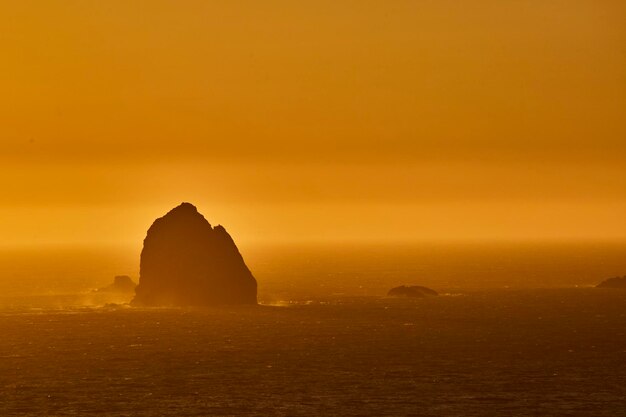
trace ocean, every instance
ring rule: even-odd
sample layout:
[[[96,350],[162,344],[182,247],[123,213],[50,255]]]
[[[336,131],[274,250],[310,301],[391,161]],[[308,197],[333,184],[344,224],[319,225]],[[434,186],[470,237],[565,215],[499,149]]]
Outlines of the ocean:
[[[125,299],[110,299],[92,290],[110,284],[115,274],[138,275],[138,250],[107,248],[5,249],[0,254],[0,416],[275,416],[625,416],[626,412],[626,291],[592,288],[604,278],[626,274],[626,243],[494,244],[462,244],[291,246],[241,249],[259,284],[259,306],[207,308],[131,308]],[[384,296],[391,287],[405,284],[426,285],[442,295],[423,299],[395,299]]]

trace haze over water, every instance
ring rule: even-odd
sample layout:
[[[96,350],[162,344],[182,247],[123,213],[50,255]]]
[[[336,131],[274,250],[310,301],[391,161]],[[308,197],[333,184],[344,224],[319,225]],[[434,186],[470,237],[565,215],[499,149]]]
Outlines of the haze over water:
[[[347,296],[383,296],[393,286],[404,284],[419,284],[449,291],[510,288],[514,289],[579,287],[589,287],[608,277],[619,276],[626,268],[626,243],[614,242],[592,242],[458,243],[424,243],[416,244],[307,244],[251,246],[242,248],[247,263],[259,281],[259,296],[261,301],[300,299],[308,297]],[[0,300],[7,297],[69,295],[83,293],[109,285],[114,275],[129,275],[136,280],[139,274],[139,250],[126,247],[59,247],[5,249],[0,251]]]

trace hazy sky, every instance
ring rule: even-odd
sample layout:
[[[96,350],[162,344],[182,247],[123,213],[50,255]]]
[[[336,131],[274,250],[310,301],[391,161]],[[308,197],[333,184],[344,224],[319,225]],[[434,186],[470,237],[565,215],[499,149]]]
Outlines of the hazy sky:
[[[626,2],[620,0],[368,1],[242,1],[23,0],[0,3],[0,240],[5,244],[140,242],[153,219],[184,200],[196,203],[212,224],[223,223],[237,239],[249,242],[307,240],[357,240],[626,238]]]

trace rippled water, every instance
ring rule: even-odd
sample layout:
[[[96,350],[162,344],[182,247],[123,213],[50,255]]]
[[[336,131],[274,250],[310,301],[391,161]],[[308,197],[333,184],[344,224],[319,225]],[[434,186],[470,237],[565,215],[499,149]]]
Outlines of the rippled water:
[[[379,298],[328,299],[282,307],[264,306],[244,308],[200,309],[77,308],[58,310],[5,310],[0,317],[0,415],[172,415],[373,415],[424,415],[617,416],[626,410],[626,292],[588,289],[478,292],[420,300],[398,300]]]
[[[329,255],[296,258],[275,253],[273,258],[251,257],[249,262],[259,278],[263,305],[257,307],[201,309],[136,309],[120,304],[103,306],[105,302],[87,291],[100,281],[76,279],[62,295],[40,290],[39,295],[15,292],[0,298],[0,415],[96,416],[266,415],[391,416],[619,416],[626,412],[626,291],[577,288],[621,267],[618,252],[602,251],[591,257],[587,252],[569,252],[574,266],[562,267],[567,256],[499,252],[490,267],[484,265],[485,258],[475,258],[474,274],[469,274],[472,256],[449,257],[451,266],[443,266],[444,255],[435,249],[428,262],[417,262],[418,254],[401,253],[376,260],[356,255],[337,260]],[[446,293],[441,297],[413,300],[385,299],[384,290],[391,284],[408,282],[419,271],[432,271],[420,281]],[[502,272],[519,284],[504,290]],[[100,262],[96,267],[103,285],[109,282]],[[524,271],[532,271],[528,282],[523,280]],[[488,279],[479,285],[480,270]]]

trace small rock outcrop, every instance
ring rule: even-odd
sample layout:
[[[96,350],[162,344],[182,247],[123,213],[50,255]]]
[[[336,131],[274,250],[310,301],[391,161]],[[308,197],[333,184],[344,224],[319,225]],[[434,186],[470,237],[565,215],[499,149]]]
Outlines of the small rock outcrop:
[[[229,304],[257,304],[257,282],[246,265],[234,241],[222,226],[212,227],[191,203],[183,203],[155,221],[148,231],[141,254],[139,283],[132,304],[140,306],[203,306]]]
[[[137,285],[130,277],[125,275],[123,275],[114,277],[114,282],[110,285],[106,287],[98,289],[97,292],[116,293],[132,293],[135,289]]]
[[[421,286],[403,286],[405,285],[393,288],[388,292],[387,296],[398,297],[423,298],[429,296],[436,296],[439,294],[437,292],[429,288]]]
[[[626,276],[622,276],[624,277],[616,277],[607,279],[602,282],[595,287],[597,288],[611,288],[626,289]]]

